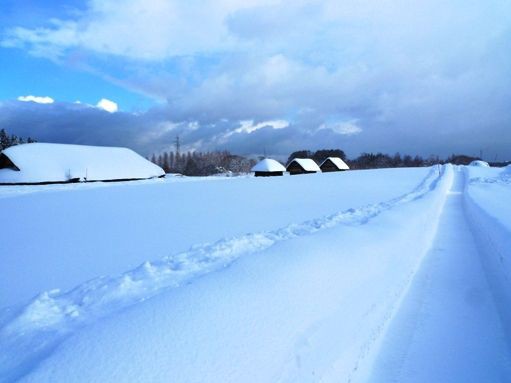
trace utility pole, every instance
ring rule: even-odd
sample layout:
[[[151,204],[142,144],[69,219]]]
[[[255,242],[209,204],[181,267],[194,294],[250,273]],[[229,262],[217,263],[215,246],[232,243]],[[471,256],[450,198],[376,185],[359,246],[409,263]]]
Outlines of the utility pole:
[[[175,143],[176,151],[176,157],[179,157],[180,153],[180,140],[179,135],[177,135],[174,142]]]
[[[174,142],[176,150],[175,159],[175,166],[174,166],[178,173],[181,173],[182,171],[182,165],[184,162],[181,157],[180,152],[180,140],[179,135],[176,135],[175,141]]]

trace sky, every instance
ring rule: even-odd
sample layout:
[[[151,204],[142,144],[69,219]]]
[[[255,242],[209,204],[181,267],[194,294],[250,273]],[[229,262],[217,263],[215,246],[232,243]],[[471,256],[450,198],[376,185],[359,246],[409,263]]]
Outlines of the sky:
[[[291,151],[303,149],[342,148],[351,158],[363,152],[377,152],[448,156],[453,153],[480,154],[487,160],[511,160],[511,2],[504,0],[319,0],[315,1],[241,0],[66,0],[0,0],[0,127],[13,134],[33,137],[39,141],[131,147],[145,156],[171,149],[178,134],[185,150],[225,150],[244,155],[267,154],[286,157]]]

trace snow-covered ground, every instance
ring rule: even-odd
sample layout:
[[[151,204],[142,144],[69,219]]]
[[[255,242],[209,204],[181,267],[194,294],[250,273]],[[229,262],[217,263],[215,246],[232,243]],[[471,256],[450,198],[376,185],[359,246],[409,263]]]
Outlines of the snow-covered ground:
[[[511,192],[511,171],[480,167],[453,167],[448,165],[441,168],[380,170],[256,179],[251,177],[207,180],[170,179],[111,185],[76,185],[33,189],[11,188],[0,190],[0,204],[5,218],[4,238],[11,238],[1,252],[5,278],[0,283],[0,381],[53,382],[217,382],[452,382],[511,381],[511,304],[510,267],[511,209],[507,203]]]
[[[413,188],[428,173],[427,169],[408,170],[362,171],[343,174],[329,174],[263,179],[251,177],[229,178],[183,178],[179,177],[114,184],[106,183],[36,186],[0,186],[0,210],[3,218],[2,233],[2,277],[0,281],[0,308],[22,302],[41,292],[57,288],[66,290],[97,276],[118,274],[135,267],[142,263],[185,252],[194,245],[214,242],[232,237],[278,229],[352,208],[392,199]]]

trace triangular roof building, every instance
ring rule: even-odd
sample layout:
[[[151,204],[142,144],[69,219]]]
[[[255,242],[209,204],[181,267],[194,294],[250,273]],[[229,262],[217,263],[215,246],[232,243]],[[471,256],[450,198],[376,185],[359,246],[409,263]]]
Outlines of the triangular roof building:
[[[337,157],[328,157],[321,163],[320,168],[322,172],[326,172],[339,171],[349,170],[349,167],[341,158]]]
[[[275,160],[266,158],[262,160],[253,167],[250,171],[254,172],[256,177],[261,176],[282,176],[286,169],[282,164]]]
[[[314,173],[321,172],[321,170],[318,166],[314,160],[307,158],[294,158],[287,166],[287,171],[292,175],[301,174]]]
[[[0,154],[0,184],[36,184],[92,181],[113,181],[143,179],[165,176],[163,169],[147,160],[130,149],[126,148],[44,143],[30,143],[13,146],[6,149]]]

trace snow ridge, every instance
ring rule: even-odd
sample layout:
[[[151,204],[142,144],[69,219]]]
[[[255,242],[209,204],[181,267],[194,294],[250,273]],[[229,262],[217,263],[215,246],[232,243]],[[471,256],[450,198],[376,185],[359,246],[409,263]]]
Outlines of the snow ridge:
[[[499,176],[495,177],[477,177],[469,178],[469,184],[493,184],[510,185],[511,183],[511,168],[507,169],[506,167],[506,169],[501,172],[500,172]]]
[[[147,299],[165,290],[177,287],[205,274],[227,267],[239,257],[259,252],[270,247],[276,243],[307,235],[339,225],[362,225],[381,213],[402,204],[421,198],[435,188],[445,171],[445,167],[438,168],[434,167],[417,187],[410,192],[388,201],[369,205],[356,209],[350,209],[324,217],[285,227],[277,230],[258,233],[252,233],[236,237],[222,239],[214,243],[195,245],[185,252],[175,254],[153,262],[146,262],[134,269],[117,276],[104,276],[86,282],[67,292],[56,290],[44,292],[22,307],[6,309],[0,315],[0,381],[11,381],[19,378],[42,360],[61,342],[79,328],[100,318]]]

